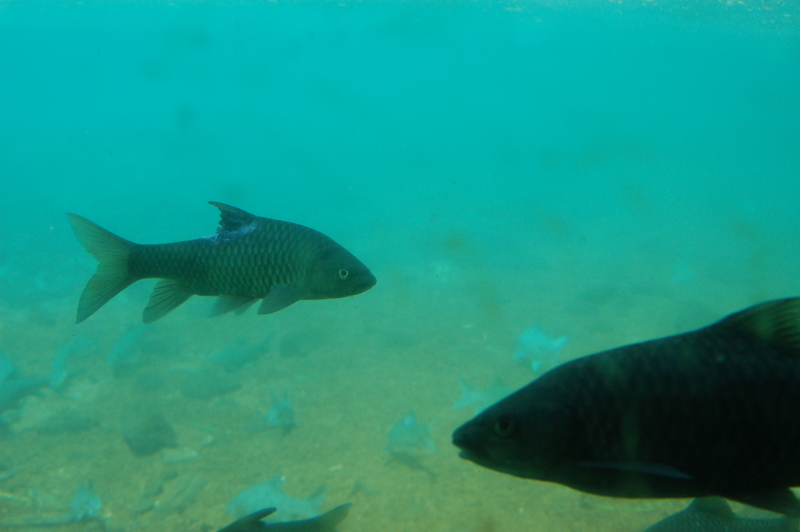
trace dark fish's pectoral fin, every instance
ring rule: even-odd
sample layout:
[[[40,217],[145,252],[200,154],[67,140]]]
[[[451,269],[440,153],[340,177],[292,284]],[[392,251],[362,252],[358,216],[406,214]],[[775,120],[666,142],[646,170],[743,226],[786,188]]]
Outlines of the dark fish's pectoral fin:
[[[143,319],[144,323],[151,323],[161,318],[182,304],[191,297],[193,293],[180,286],[177,282],[171,280],[163,279],[157,284],[153,291],[146,307],[143,312]]]
[[[795,518],[800,518],[800,502],[790,489],[786,488],[740,495],[721,493],[723,497],[755,507],[789,516]]]
[[[276,512],[276,508],[272,507],[259,510],[243,517],[218,531],[219,532],[250,532],[254,530],[266,530],[266,525],[260,522],[262,519]]]
[[[269,293],[263,300],[258,310],[258,314],[261,315],[273,313],[283,309],[295,303],[303,298],[305,294],[300,290],[284,285],[276,285],[271,288]]]
[[[80,216],[73,214],[67,214],[68,220],[76,236],[85,249],[97,259],[99,263],[97,271],[87,284],[82,293],[78,307],[76,323],[82,322],[129,285],[139,279],[131,277],[128,266],[128,261],[131,251],[137,245],[121,238]]]
[[[790,356],[800,359],[800,298],[790,298],[765,302],[728,316],[710,327],[726,328],[739,334],[770,344]]]
[[[258,218],[258,217],[238,208],[222,203],[211,201],[210,204],[216,207],[220,210],[220,229],[227,231],[237,231],[250,224]]]
[[[235,311],[238,316],[243,313],[258,299],[245,296],[222,295],[218,297],[211,312],[210,316],[213,317],[218,316],[233,311]]]
[[[578,462],[575,464],[584,467],[634,473],[656,477],[668,478],[680,480],[693,480],[693,477],[682,472],[670,466],[656,463],[626,462],[590,462]]]

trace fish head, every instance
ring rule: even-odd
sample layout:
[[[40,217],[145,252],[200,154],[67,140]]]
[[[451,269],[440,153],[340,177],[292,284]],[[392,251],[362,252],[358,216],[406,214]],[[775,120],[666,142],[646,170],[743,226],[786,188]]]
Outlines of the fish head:
[[[486,468],[523,478],[544,480],[552,467],[562,462],[570,446],[574,423],[571,413],[563,404],[546,400],[524,401],[523,389],[487,409],[457,429],[453,434],[453,444],[461,449],[460,456]]]
[[[325,299],[340,298],[358,295],[372,288],[377,282],[375,277],[363,263],[348,251],[337,244],[333,243],[320,251],[315,266],[310,273],[311,294],[303,299]]]

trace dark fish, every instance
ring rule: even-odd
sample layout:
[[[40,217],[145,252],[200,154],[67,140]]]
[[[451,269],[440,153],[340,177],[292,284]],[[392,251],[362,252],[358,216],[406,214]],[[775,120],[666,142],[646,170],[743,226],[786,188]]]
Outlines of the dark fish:
[[[520,477],[559,483],[591,494],[632,498],[689,498],[716,495],[787,515],[800,518],[800,503],[788,488],[800,485],[800,318],[800,299],[783,299],[764,303],[729,316],[710,326],[692,332],[623,347],[570,361],[548,372],[530,384],[482,412],[453,433],[453,443],[462,449],[461,456],[482,466]]]
[[[162,317],[194,295],[218,296],[213,316],[232,311],[243,312],[258,299],[263,299],[258,314],[270,314],[301,300],[340,298],[360,294],[375,285],[376,280],[367,267],[345,249],[328,237],[314,230],[297,224],[258,217],[237,208],[217,202],[209,202],[221,211],[220,226],[215,235],[190,241],[153,245],[138,245],[121,238],[78,215],[66,214],[79,241],[99,262],[98,270],[88,283],[81,296],[77,313],[77,323],[85,320],[121,291],[134,282],[148,278],[162,279],[156,286],[143,313],[143,321],[148,324]]]
[[[645,532],[798,532],[798,519],[789,517],[762,519],[755,519],[741,518],[736,516],[724,499],[714,497],[696,499],[685,509],[662,520],[648,528]]]
[[[308,519],[303,520],[269,523],[261,522],[262,519],[276,512],[276,508],[268,508],[260,510],[246,516],[219,530],[218,532],[252,532],[268,530],[274,532],[333,532],[338,524],[346,518],[352,504],[348,503],[337,507],[324,514]]]

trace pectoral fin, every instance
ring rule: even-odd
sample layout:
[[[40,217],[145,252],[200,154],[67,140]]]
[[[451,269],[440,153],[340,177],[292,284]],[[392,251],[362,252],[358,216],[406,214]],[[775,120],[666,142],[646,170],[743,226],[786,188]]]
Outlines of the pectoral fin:
[[[654,463],[626,462],[580,462],[576,465],[586,467],[622,471],[682,480],[693,480],[693,477],[667,465]]]
[[[258,310],[258,314],[262,315],[276,312],[289,306],[302,299],[305,295],[305,293],[295,288],[284,285],[276,285],[271,288],[269,293],[263,300]]]

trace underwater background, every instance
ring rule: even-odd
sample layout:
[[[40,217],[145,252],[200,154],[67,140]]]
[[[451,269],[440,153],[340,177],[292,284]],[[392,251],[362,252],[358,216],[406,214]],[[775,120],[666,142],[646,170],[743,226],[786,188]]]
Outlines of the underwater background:
[[[557,363],[615,346],[691,330],[765,299],[800,295],[800,5],[784,1],[214,2],[6,2],[0,2],[0,527],[20,523],[32,530],[55,518],[64,530],[214,531],[235,519],[225,508],[240,492],[277,476],[288,499],[277,506],[307,503],[317,512],[354,502],[340,531],[640,531],[686,505],[687,501],[626,500],[592,497],[557,485],[512,478],[459,459],[449,435],[478,408],[529,382]],[[261,216],[303,224],[329,235],[368,265],[379,281],[372,290],[352,298],[301,302],[275,314],[209,317],[210,299],[197,297],[155,324],[141,325],[141,313],[155,281],[136,283],[79,326],[74,324],[78,298],[97,264],[73,236],[64,213],[75,212],[136,243],[165,243],[213,234],[219,214],[207,201],[226,202]],[[324,501],[305,499],[324,483]]]

